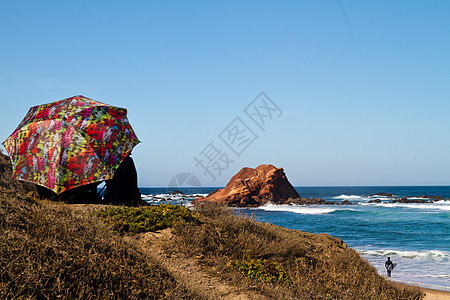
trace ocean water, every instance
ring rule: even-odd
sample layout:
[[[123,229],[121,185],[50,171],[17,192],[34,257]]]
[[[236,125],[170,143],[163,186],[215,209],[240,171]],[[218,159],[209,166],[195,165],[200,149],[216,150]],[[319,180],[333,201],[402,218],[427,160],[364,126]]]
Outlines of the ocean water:
[[[406,204],[389,202],[393,198],[368,196],[382,192],[394,194],[398,197],[407,197],[417,199],[424,195],[438,195],[445,198],[450,198],[450,186],[442,186],[372,187],[295,187],[301,197],[314,198],[319,197],[327,201],[338,201],[349,200],[351,205],[278,205],[270,204],[257,208],[242,208],[236,210],[246,214],[251,214],[262,221],[293,229],[314,233],[326,233],[341,238],[349,246],[355,249],[376,268],[381,275],[386,275],[384,263],[388,255],[397,266],[393,271],[391,280],[414,284],[424,287],[450,291],[450,200],[445,200],[424,204],[416,203]],[[217,188],[177,188],[185,195],[168,195],[174,188],[140,188],[143,199],[154,204],[169,202],[187,205],[198,195],[205,195]],[[368,203],[368,200],[381,199],[382,203]]]

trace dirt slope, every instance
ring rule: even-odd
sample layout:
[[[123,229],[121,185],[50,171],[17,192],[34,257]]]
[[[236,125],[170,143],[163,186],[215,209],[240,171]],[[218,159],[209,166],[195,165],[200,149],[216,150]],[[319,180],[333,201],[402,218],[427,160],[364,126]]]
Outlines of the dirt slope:
[[[209,274],[198,265],[198,258],[194,257],[187,257],[182,254],[170,251],[175,241],[172,230],[170,228],[154,233],[145,233],[132,237],[125,237],[128,239],[136,239],[136,243],[140,246],[141,250],[149,255],[167,269],[176,280],[184,285],[187,289],[208,299],[268,299],[267,297],[250,290],[239,288],[221,280],[219,278]]]

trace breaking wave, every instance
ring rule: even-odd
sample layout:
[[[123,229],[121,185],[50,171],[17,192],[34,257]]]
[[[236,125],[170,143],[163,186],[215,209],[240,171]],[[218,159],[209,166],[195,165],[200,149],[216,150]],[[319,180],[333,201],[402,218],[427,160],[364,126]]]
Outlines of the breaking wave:
[[[183,204],[187,205],[189,203],[194,199],[198,197],[204,197],[208,195],[209,194],[205,194],[200,193],[196,194],[155,194],[141,195],[141,198],[145,201],[152,204],[167,203],[169,202],[173,204]]]
[[[342,194],[342,195],[334,197],[332,198],[337,199],[341,199],[346,200],[344,199],[351,200],[365,200],[368,198],[366,197],[355,195],[348,195]]]
[[[428,259],[440,261],[449,261],[450,253],[446,251],[438,250],[411,251],[391,250],[366,250],[360,249],[357,250],[360,254],[365,255],[384,257],[389,256],[394,257],[398,257],[412,259]]]
[[[415,209],[427,209],[427,210],[431,209],[447,211],[450,211],[450,201],[446,200],[443,200],[432,203],[379,203],[375,205],[377,206],[390,207],[401,207]]]
[[[270,203],[267,204],[258,208],[259,209],[267,211],[272,211],[289,212],[301,214],[318,215],[327,214],[340,210],[352,210],[354,209],[331,207],[325,207],[298,205],[278,205]]]

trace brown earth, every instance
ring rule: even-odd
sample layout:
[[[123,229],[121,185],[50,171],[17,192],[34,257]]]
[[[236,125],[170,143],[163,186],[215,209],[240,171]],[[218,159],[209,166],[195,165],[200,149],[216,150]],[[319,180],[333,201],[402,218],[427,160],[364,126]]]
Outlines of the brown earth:
[[[144,233],[140,234],[135,237],[126,237],[126,239],[135,239],[141,250],[159,263],[170,272],[172,276],[188,290],[208,299],[269,299],[260,294],[242,287],[237,287],[216,277],[198,265],[200,257],[190,257],[184,254],[172,251],[175,247],[175,241],[172,229],[168,228],[161,231]]]

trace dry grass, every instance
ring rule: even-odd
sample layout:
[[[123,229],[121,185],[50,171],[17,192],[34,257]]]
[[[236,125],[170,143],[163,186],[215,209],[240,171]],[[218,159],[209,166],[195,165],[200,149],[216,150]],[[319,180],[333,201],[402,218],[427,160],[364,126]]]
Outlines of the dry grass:
[[[78,213],[65,204],[54,205],[34,203],[1,197],[0,205],[0,299],[53,299],[57,298],[68,299],[191,299],[195,297],[178,284],[166,270],[142,254],[133,244],[125,242],[121,237],[113,235],[109,229],[98,220],[86,214]]]
[[[355,250],[347,247],[340,239],[324,234],[312,234],[294,230],[290,230],[270,224],[256,222],[248,217],[234,215],[227,209],[212,205],[201,205],[196,208],[204,218],[202,224],[181,224],[177,226],[175,231],[180,241],[178,251],[195,254],[203,258],[202,262],[211,272],[218,273],[235,284],[255,289],[273,299],[422,299],[423,295],[419,288],[390,282],[378,275],[374,267],[360,257]],[[282,282],[269,283],[259,279],[250,279],[238,272],[226,267],[229,260],[246,260],[248,259],[263,259],[274,262],[282,266],[294,283],[290,286]]]
[[[32,201],[31,199],[35,198],[37,194],[37,190],[34,184],[27,182],[20,181],[12,179],[12,175],[11,162],[9,157],[1,153],[0,154],[0,196],[8,198],[18,198],[27,201]]]

